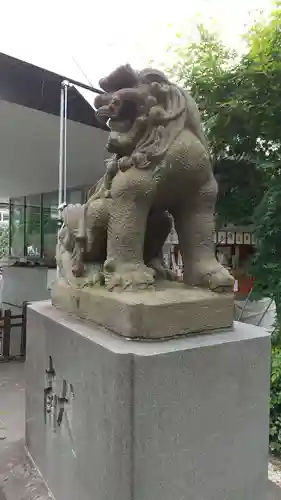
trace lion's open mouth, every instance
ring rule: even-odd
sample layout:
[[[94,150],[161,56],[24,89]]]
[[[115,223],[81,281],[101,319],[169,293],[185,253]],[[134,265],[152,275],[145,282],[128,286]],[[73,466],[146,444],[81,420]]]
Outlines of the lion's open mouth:
[[[122,121],[117,118],[110,118],[107,122],[107,124],[111,131],[119,133],[128,133],[131,128],[133,124],[134,123],[130,120],[122,120]]]
[[[125,99],[121,101],[122,100],[116,98],[111,100],[103,105],[97,106],[97,110],[96,112],[98,120],[105,125],[106,123],[110,129],[115,132],[120,133],[125,133],[129,131],[132,127],[137,117],[138,113],[138,105],[131,101]],[[100,96],[99,99],[102,103]]]
[[[109,117],[108,124],[109,128],[114,132],[121,133],[127,133],[131,129],[134,124],[137,117],[138,112],[138,108],[136,104],[130,101],[124,100],[121,104],[116,114]]]

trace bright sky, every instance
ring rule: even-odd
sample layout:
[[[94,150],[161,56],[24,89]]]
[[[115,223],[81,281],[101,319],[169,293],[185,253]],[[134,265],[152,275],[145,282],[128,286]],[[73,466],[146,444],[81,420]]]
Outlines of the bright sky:
[[[188,33],[194,38],[194,29],[199,14],[202,21],[209,22],[211,18],[215,19],[216,27],[227,44],[242,49],[239,37],[253,21],[261,9],[271,9],[271,0],[197,0],[174,0],[166,3],[162,0],[117,1],[109,0],[103,2],[96,0],[50,0],[46,2],[38,0],[6,0],[1,3],[0,51],[6,53],[64,75],[87,83],[86,79],[73,61],[72,56],[77,60],[94,85],[98,86],[98,80],[119,64],[130,62],[136,68],[147,65],[150,60],[161,61],[168,57],[167,46],[175,40],[176,31]]]

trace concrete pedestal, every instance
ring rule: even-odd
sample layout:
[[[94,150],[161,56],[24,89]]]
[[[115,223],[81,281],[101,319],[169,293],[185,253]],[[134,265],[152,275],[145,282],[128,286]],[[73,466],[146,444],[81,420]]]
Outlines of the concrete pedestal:
[[[81,289],[70,286],[63,279],[59,279],[53,284],[51,294],[52,302],[56,307],[88,322],[93,322],[102,326],[119,335],[134,339],[167,339],[182,335],[193,334],[212,333],[216,330],[230,329],[233,325],[234,293],[215,293],[210,290],[193,287],[188,288],[182,283],[165,281],[156,283],[155,291],[148,290],[133,292],[110,292],[103,287],[85,287]]]
[[[26,440],[28,449],[57,500],[185,500],[265,500],[267,492],[269,375],[270,371],[270,338],[265,330],[249,325],[235,324],[234,331],[159,342],[130,341],[93,325],[68,317],[51,306],[48,301],[30,305],[28,317],[27,359]]]

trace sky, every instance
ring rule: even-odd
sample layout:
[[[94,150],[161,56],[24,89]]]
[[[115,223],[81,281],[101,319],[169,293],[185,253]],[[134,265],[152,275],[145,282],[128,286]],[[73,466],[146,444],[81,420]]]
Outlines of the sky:
[[[91,83],[97,87],[99,79],[120,64],[130,63],[135,68],[145,67],[151,60],[162,62],[169,58],[167,47],[176,40],[175,36],[177,32],[188,33],[193,40],[196,35],[195,26],[199,19],[209,26],[214,24],[226,44],[242,51],[240,36],[253,21],[261,10],[270,10],[272,0],[237,0],[233,3],[229,0],[175,0],[166,3],[158,0],[142,0],[138,2],[127,0],[107,0],[103,2],[99,0],[50,0],[46,2],[39,0],[5,0],[1,5],[0,51],[85,83]],[[83,70],[84,74],[74,61],[73,56]]]

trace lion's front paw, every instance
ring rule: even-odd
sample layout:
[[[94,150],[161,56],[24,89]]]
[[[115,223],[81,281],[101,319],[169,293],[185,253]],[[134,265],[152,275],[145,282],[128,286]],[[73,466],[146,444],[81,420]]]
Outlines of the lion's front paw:
[[[76,276],[72,273],[68,278],[68,283],[73,287],[78,289],[87,288],[91,288],[91,287],[104,285],[104,279],[102,269],[102,264],[97,263],[93,264],[85,264],[83,276]]]
[[[234,279],[232,275],[221,265],[215,259],[211,259],[206,261],[202,261],[195,264],[192,271],[191,284],[201,287],[206,287],[213,291],[220,293],[225,292],[232,292],[234,289]]]
[[[107,260],[104,265],[104,275],[106,288],[110,291],[116,291],[120,290],[131,291],[153,289],[155,273],[155,271],[141,263],[137,264],[131,263],[116,263],[112,260]]]

